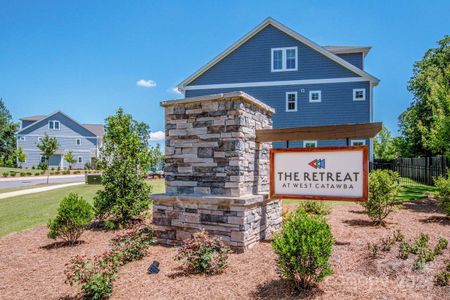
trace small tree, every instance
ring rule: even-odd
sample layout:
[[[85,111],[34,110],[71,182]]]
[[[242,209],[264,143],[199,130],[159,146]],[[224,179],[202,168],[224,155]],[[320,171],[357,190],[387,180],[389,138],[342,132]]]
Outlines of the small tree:
[[[17,161],[18,167],[22,167],[22,164],[25,162],[27,155],[24,153],[23,148],[24,147],[20,146],[16,149],[15,154]]]
[[[158,165],[164,158],[164,156],[161,151],[160,146],[158,143],[156,146],[152,147],[150,147],[150,167],[154,169],[156,169]]]
[[[54,239],[59,237],[73,245],[80,237],[85,229],[85,227],[93,218],[93,210],[91,205],[76,193],[71,193],[61,201],[56,218],[48,221],[48,237]]]
[[[440,206],[449,217],[450,215],[450,171],[447,178],[443,176],[438,177],[434,179],[434,181],[436,188],[435,197],[438,199]]]
[[[289,214],[280,232],[275,234],[272,244],[274,251],[277,256],[277,262],[279,274],[293,284],[297,290],[306,290],[312,288],[316,283],[321,281],[327,276],[332,274],[332,270],[329,261],[331,255],[333,243],[333,237],[329,226],[326,220],[323,216],[308,214],[302,209],[299,209],[294,213]]]
[[[68,151],[64,156],[64,160],[66,160],[69,164],[69,169],[73,168],[72,167],[72,164],[76,162],[76,161],[73,155],[73,151]]]
[[[383,126],[381,131],[378,134],[374,140],[374,155],[376,159],[384,160],[385,161],[389,161],[393,160],[397,158],[397,155],[394,141],[389,130],[384,126]]]
[[[384,225],[385,218],[395,210],[397,205],[397,201],[396,198],[398,194],[400,185],[399,184],[400,175],[396,172],[388,170],[375,170],[370,173],[369,178],[369,197],[368,201],[361,204],[366,210],[369,217],[371,218],[375,225]]]
[[[46,166],[45,167],[44,171],[47,170],[47,185],[49,182],[49,171],[48,173],[49,158],[57,151],[58,147],[57,139],[54,137],[50,137],[46,134],[37,145],[38,148],[42,151],[45,162],[46,160],[46,165],[42,164],[42,167]]]
[[[150,162],[150,157],[148,145],[149,128],[146,124],[133,120],[132,116],[124,113],[123,109],[119,108],[115,115],[107,118],[106,122],[101,165],[103,170],[102,177],[102,182],[104,189],[98,191],[95,200],[94,205],[97,217],[101,219],[110,219],[114,225],[125,225],[135,216],[147,209],[150,202],[150,187],[145,183],[144,178],[145,174]]]

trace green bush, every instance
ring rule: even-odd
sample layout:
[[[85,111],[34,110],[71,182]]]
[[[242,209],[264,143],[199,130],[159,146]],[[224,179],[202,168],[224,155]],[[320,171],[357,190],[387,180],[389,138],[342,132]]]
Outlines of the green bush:
[[[3,177],[8,177],[9,176],[9,172],[4,172],[2,173]]]
[[[86,183],[89,184],[99,184],[103,183],[101,181],[101,175],[99,174],[88,174],[90,175],[86,175]]]
[[[37,173],[34,174],[34,176],[40,176],[41,174],[37,172]]]
[[[26,175],[28,176],[32,176],[33,175],[32,172],[27,172]]]
[[[26,172],[21,172],[18,174],[22,177],[25,177],[27,175]]]
[[[200,273],[213,274],[221,272],[227,267],[228,255],[230,253],[230,249],[224,245],[220,239],[210,237],[206,231],[201,231],[193,234],[193,238],[185,240],[182,246],[178,250],[175,260],[183,260],[187,270],[193,273]]]
[[[370,173],[369,178],[369,197],[368,201],[360,204],[366,209],[367,214],[371,218],[375,225],[385,225],[385,219],[396,209],[397,203],[396,198],[400,188],[399,180],[400,178],[398,173],[388,170],[375,170]]]
[[[148,247],[153,243],[153,234],[151,228],[145,227],[130,230],[114,238],[112,242],[112,249],[99,256],[90,259],[83,256],[74,256],[67,265],[67,269],[65,270],[66,282],[71,285],[80,284],[85,299],[103,299],[107,298],[112,294],[114,281],[119,278],[118,274],[119,268],[129,262],[141,259],[147,254]]]
[[[13,171],[10,171],[10,176],[15,177],[17,173],[18,172]]]
[[[59,237],[73,245],[79,238],[85,229],[85,227],[93,218],[93,209],[91,205],[76,193],[71,193],[61,201],[56,218],[48,221],[48,237],[54,239]]]
[[[321,215],[327,215],[331,213],[331,207],[323,202],[321,201],[302,201],[297,207],[301,208],[306,211],[306,213],[310,214]]]
[[[333,237],[329,226],[326,220],[323,216],[308,214],[302,209],[298,209],[295,213],[290,214],[287,219],[280,232],[274,235],[274,239],[272,243],[277,259],[278,270],[281,276],[293,284],[298,290],[311,288],[318,282],[322,280],[327,276],[333,273],[329,261],[331,255],[333,243]]]
[[[437,191],[434,195],[438,200],[441,207],[448,216],[450,216],[450,174],[449,172],[448,178],[442,177],[438,177],[434,179],[434,181]]]

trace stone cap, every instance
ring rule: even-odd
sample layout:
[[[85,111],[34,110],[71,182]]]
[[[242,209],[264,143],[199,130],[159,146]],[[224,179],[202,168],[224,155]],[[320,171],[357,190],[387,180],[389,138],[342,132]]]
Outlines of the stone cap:
[[[180,104],[184,104],[200,102],[207,101],[222,101],[238,97],[249,103],[250,103],[272,114],[275,113],[275,109],[269,106],[257,99],[244,92],[240,91],[235,91],[233,92],[221,93],[201,96],[185,98],[183,99],[179,99],[162,101],[160,104],[162,107],[166,107]]]
[[[197,195],[193,194],[185,195],[154,194],[150,197],[155,201],[161,203],[175,203],[179,202],[182,203],[210,205],[230,206],[250,206],[262,203],[269,202],[273,201],[278,199],[269,199],[267,194],[260,194],[240,196],[241,197],[235,196],[207,195]]]

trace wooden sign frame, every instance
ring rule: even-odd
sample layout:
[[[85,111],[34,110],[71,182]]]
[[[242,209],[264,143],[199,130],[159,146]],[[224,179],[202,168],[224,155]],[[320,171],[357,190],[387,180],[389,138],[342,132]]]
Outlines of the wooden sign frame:
[[[271,199],[293,199],[322,200],[351,201],[364,202],[368,200],[368,146],[347,146],[343,147],[333,147],[311,148],[279,148],[270,150],[270,193],[269,195]],[[275,153],[290,152],[316,152],[357,151],[362,151],[363,152],[362,159],[363,168],[362,172],[363,188],[363,196],[361,197],[324,196],[312,195],[301,195],[279,194],[275,194],[274,173],[274,163]]]

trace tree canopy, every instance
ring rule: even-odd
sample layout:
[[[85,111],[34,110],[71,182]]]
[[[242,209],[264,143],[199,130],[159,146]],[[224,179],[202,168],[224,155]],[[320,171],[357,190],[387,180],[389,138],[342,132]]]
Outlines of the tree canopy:
[[[0,97],[0,165],[10,166],[14,166],[16,162],[15,159],[16,142],[16,138],[15,134],[18,127],[18,125],[12,121],[12,117],[3,100]]]
[[[429,49],[421,60],[415,63],[413,70],[413,75],[408,84],[408,89],[413,95],[413,100],[409,108],[399,116],[399,125],[404,140],[402,143],[404,148],[403,151],[409,156],[421,156],[444,155],[450,157],[450,36],[446,36],[438,42],[438,47]]]

